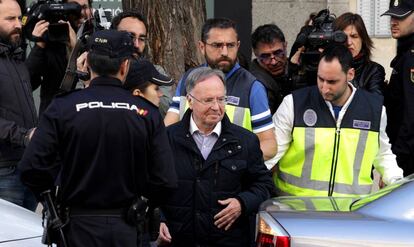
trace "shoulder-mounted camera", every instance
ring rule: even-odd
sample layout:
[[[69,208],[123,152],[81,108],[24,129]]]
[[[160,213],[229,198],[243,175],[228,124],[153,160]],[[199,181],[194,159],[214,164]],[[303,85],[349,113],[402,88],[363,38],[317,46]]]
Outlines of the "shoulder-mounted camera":
[[[333,23],[335,19],[334,15],[330,13],[329,9],[324,9],[319,12],[312,20],[312,25],[303,29],[303,30],[298,36],[295,42],[299,46],[297,47],[305,46],[305,51],[301,57],[303,66],[305,66],[305,70],[316,71],[319,60],[320,54],[319,50],[320,48],[324,49],[329,43],[345,44],[347,39],[347,35],[343,31],[339,30],[334,31]]]
[[[65,23],[59,23],[59,20],[68,21],[73,23],[81,17],[82,8],[77,2],[64,3],[60,1],[48,0],[38,0],[37,2],[33,2],[22,19],[23,32],[28,39],[34,41],[39,41],[32,36],[32,32],[37,22],[41,20],[44,20],[50,23],[48,28],[48,32],[42,38],[43,41],[57,41],[65,41],[69,40],[68,31],[68,25]]]

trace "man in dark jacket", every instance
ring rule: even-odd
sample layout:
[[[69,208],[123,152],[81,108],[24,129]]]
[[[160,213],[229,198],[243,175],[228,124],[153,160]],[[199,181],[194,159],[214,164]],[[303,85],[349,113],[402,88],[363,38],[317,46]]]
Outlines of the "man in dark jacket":
[[[64,2],[77,2],[81,7],[81,14],[78,19],[68,23],[68,32],[67,36],[69,40],[65,41],[53,41],[43,39],[48,32],[50,24],[47,20],[41,20],[36,24],[32,33],[32,36],[38,39],[31,51],[26,61],[26,64],[30,73],[31,83],[33,90],[36,90],[40,85],[40,99],[39,116],[41,116],[51,102],[55,95],[59,93],[59,89],[66,70],[69,55],[76,43],[76,31],[82,22],[92,17],[91,0],[64,0]]]
[[[136,247],[137,239],[136,225],[131,223],[135,218],[126,217],[127,210],[138,197],[145,196],[156,205],[162,201],[171,188],[176,186],[176,175],[171,161],[173,157],[164,125],[157,108],[148,101],[140,97],[135,97],[122,87],[128,71],[133,49],[132,37],[128,33],[111,30],[104,30],[93,34],[90,39],[90,45],[87,62],[91,71],[91,82],[88,88],[57,96],[44,113],[38,128],[20,163],[22,181],[38,195],[58,183],[60,187],[61,208],[67,208],[68,222],[63,229],[70,247],[89,246],[104,246]],[[55,164],[56,156],[61,157],[62,162]]]
[[[31,192],[26,189],[21,183],[16,168],[18,162],[21,158],[25,147],[29,140],[37,123],[37,117],[31,90],[29,75],[27,69],[22,61],[23,56],[23,51],[20,47],[21,31],[21,22],[20,24],[21,11],[18,3],[14,0],[2,0],[0,3],[0,198],[4,199],[25,207],[31,210],[35,210],[37,202]]]
[[[393,70],[389,83],[386,87],[384,95],[384,105],[386,106],[388,118],[387,127],[387,133],[390,139],[392,146],[392,150],[397,157],[398,164],[404,171],[404,176],[414,173],[414,105],[413,101],[414,91],[414,1],[410,0],[398,1],[391,1],[390,9],[383,14],[391,16],[391,31],[392,37],[398,40],[396,57],[391,62],[391,66]]]
[[[251,64],[250,71],[266,88],[271,114],[273,115],[282,101],[284,96],[288,95],[293,88],[292,82],[287,75],[287,67],[286,44],[284,35],[281,29],[277,26],[273,24],[267,24],[258,27],[252,34],[251,39],[253,50],[256,57]]]
[[[172,246],[250,246],[250,242],[254,236],[250,234],[253,226],[250,221],[254,216],[261,202],[269,198],[273,186],[270,173],[264,165],[258,139],[254,134],[241,127],[231,123],[225,113],[226,93],[223,72],[206,67],[201,67],[191,71],[186,80],[187,98],[190,109],[186,111],[182,120],[167,129],[170,142],[174,155],[179,187],[168,197],[166,205],[162,209],[167,223],[161,223],[159,239],[163,242],[171,242]]]

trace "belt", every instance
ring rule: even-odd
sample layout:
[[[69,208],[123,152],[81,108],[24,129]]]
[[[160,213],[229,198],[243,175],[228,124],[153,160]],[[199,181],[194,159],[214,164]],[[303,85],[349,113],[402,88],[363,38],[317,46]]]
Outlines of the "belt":
[[[121,217],[119,216],[124,216],[126,211],[126,208],[106,209],[94,209],[82,208],[72,207],[68,209],[69,215],[70,216],[116,216]]]

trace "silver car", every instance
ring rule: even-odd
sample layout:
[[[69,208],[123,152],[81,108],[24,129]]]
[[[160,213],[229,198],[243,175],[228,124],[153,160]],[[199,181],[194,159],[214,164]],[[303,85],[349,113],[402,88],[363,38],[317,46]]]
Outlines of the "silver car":
[[[414,247],[414,174],[403,179],[396,184],[389,186],[361,199],[346,197],[342,198],[336,197],[280,197],[268,200],[262,204],[257,217],[256,243],[258,247],[280,247],[353,246],[367,247],[371,246]]]
[[[44,247],[45,245],[41,244],[41,236],[43,231],[42,224],[41,226],[42,221],[41,217],[33,212],[30,211],[11,203],[4,200],[0,199],[0,246],[15,247]]]

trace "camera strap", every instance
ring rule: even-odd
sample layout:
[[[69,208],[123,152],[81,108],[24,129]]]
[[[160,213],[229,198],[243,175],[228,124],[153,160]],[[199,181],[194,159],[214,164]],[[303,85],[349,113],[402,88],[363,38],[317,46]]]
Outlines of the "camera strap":
[[[67,67],[66,68],[65,74],[60,86],[60,90],[64,92],[67,92],[75,88],[76,84],[75,80],[77,79],[77,68],[76,61],[79,55],[80,50],[82,46],[83,38],[83,34],[85,29],[86,21],[84,21],[79,28],[77,34],[77,41],[74,48],[73,48],[69,58]]]
[[[70,55],[70,56],[66,70],[64,77],[60,86],[61,91],[67,92],[75,88],[74,87],[74,86],[76,78],[76,71],[77,69],[76,64],[76,60],[78,56],[79,50],[80,50],[82,41],[78,39],[75,46],[72,51]]]

